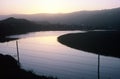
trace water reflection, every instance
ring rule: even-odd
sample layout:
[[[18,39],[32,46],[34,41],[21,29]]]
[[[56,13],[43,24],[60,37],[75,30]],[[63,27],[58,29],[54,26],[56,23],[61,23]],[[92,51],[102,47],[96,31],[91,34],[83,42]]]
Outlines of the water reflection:
[[[97,79],[98,74],[97,73],[97,66],[98,64],[97,55],[82,51],[77,50],[63,45],[57,42],[57,38],[58,36],[66,33],[70,33],[70,31],[68,32],[63,32],[57,31],[55,32],[38,32],[33,34],[33,38],[29,33],[28,39],[27,37],[26,39],[27,35],[24,36],[25,38],[19,39],[19,43],[20,59],[20,63],[21,63],[23,68],[26,69],[31,70],[36,73],[39,74],[49,75],[56,76],[60,79]],[[109,57],[101,56],[100,74],[101,78],[102,79],[120,79],[120,59]],[[8,53],[12,55],[16,54],[15,40],[7,43],[0,43],[0,50],[1,52],[4,51],[3,55]],[[18,35],[17,37],[19,37]]]

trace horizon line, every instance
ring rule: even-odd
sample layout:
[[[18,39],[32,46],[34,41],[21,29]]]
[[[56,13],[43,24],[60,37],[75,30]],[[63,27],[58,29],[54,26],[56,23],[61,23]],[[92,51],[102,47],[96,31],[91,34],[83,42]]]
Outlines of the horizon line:
[[[116,7],[112,8],[101,9],[91,10],[93,9],[89,10],[80,10],[71,12],[67,12],[63,13],[65,12],[57,13],[41,13],[43,12],[39,13],[17,13],[5,14],[0,15],[0,16],[5,15],[33,15],[37,14],[35,15],[40,14],[52,14],[50,15],[59,14],[66,14],[78,12],[89,11],[98,11],[107,10],[120,8],[120,7]]]

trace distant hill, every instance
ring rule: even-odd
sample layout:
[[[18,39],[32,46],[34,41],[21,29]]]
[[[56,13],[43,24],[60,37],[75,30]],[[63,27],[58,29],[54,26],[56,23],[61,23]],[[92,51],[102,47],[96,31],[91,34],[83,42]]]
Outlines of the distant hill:
[[[6,36],[20,34],[28,33],[29,32],[44,31],[49,31],[53,30],[51,31],[58,30],[76,30],[80,28],[77,28],[66,25],[56,24],[45,23],[47,22],[43,23],[45,22],[39,24],[25,19],[19,19],[12,17],[5,19],[0,21],[0,37],[3,37],[1,38],[0,39],[0,41],[5,42],[3,41],[15,40],[13,39],[9,39],[3,38]]]
[[[105,30],[105,28],[109,29],[107,28],[112,29],[110,28],[116,29],[120,29],[120,8],[116,8],[112,9],[99,10],[89,11],[80,11],[71,13],[61,14],[43,14],[45,13],[37,14],[28,14],[30,15],[24,14],[8,15],[6,17],[11,16],[18,18],[24,18],[29,20],[34,21],[38,23],[44,22],[48,23],[47,22],[53,23],[64,24],[74,25],[85,26],[85,28],[104,28]],[[6,16],[2,17],[4,16],[0,16],[0,17],[5,18],[5,17]]]
[[[61,14],[29,14],[30,15],[24,14],[7,15],[0,15],[0,19],[7,18],[1,21],[0,22],[0,34],[1,36],[15,34],[25,33],[34,31],[49,30],[120,30],[120,8],[115,8],[113,9],[100,10],[90,11],[80,11],[71,13]],[[17,18],[25,18],[23,19],[15,19]],[[6,17],[11,17],[9,18]],[[13,18],[14,17],[16,18]]]
[[[8,35],[17,34],[25,33],[33,31],[40,30],[40,29],[39,25],[36,24],[30,21],[23,19],[18,19],[11,17],[9,18],[8,18],[4,20],[0,21],[0,36],[4,36]]]

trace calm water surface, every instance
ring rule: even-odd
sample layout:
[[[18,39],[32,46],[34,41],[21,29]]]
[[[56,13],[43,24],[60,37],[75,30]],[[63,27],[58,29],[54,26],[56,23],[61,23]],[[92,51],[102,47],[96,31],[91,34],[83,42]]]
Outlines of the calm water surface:
[[[27,70],[30,70],[37,74],[51,76],[57,77],[60,79],[97,79],[98,75],[98,70],[97,72],[98,64],[98,56],[97,54],[93,54],[91,53],[78,50],[68,47],[57,42],[57,37],[64,34],[69,33],[75,33],[79,32],[83,33],[80,31],[46,31],[42,32],[38,32],[20,35],[9,36],[11,37],[9,38],[22,38],[18,40],[19,44],[20,59],[21,67]],[[108,57],[104,56],[100,56],[100,79],[120,79],[120,59],[118,58]],[[0,53],[4,54],[8,54],[11,55],[17,59],[16,54],[16,40],[14,41],[7,42],[3,43],[0,43]]]

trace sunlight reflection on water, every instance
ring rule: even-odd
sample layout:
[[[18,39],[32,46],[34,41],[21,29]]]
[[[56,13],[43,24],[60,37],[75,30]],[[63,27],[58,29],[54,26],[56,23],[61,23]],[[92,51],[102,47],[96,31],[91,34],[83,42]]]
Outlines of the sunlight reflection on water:
[[[23,68],[29,70],[31,70],[37,74],[41,74],[48,75],[56,76],[60,79],[97,79],[97,55],[95,54],[90,53],[74,49],[71,48],[61,44],[58,42],[57,41],[57,37],[63,34],[74,32],[74,33],[78,32],[82,32],[80,31],[48,31],[44,32],[39,32],[27,34],[10,36],[11,38],[15,37],[14,38],[18,37],[22,39],[19,39],[19,44],[20,58],[20,62]],[[101,79],[120,79],[120,59],[111,57],[101,56],[100,73]],[[4,43],[0,43],[0,49],[1,53],[3,51],[5,52],[2,54],[6,54],[9,52],[10,55],[12,55],[16,54],[15,40],[10,42]]]

